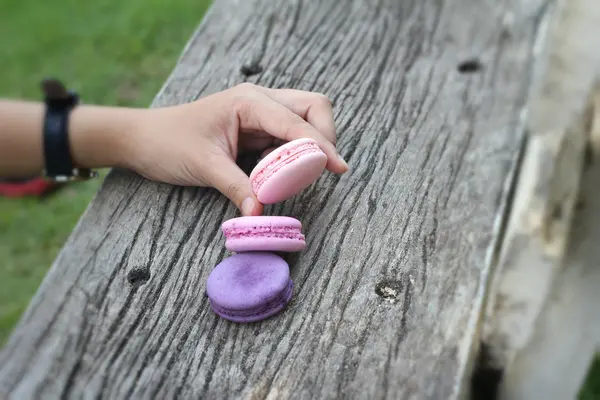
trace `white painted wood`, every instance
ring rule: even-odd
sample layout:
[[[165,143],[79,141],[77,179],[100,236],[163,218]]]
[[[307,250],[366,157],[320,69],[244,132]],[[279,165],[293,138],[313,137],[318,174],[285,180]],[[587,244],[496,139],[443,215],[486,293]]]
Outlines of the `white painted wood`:
[[[583,176],[577,210],[574,217],[572,230],[564,263],[559,270],[547,302],[536,322],[530,339],[525,347],[517,353],[513,362],[507,371],[501,388],[501,399],[538,399],[553,400],[576,399],[598,347],[600,343],[600,112],[597,112],[591,143],[592,153]]]
[[[585,149],[590,130],[591,116],[591,95],[600,65],[600,3],[593,0],[571,0],[559,2],[550,22],[545,46],[540,45],[540,70],[529,101],[530,113],[525,115],[529,134],[509,219],[487,308],[482,339],[489,351],[487,362],[491,368],[509,370],[515,355],[531,341],[537,320],[552,292],[555,280],[560,275],[585,157]]]

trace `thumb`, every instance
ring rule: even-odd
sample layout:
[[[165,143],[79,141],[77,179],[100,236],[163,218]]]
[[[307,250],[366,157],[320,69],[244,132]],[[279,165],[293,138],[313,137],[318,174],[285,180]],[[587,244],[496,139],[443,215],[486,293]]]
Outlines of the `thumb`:
[[[213,186],[232,201],[238,208],[244,216],[262,215],[263,207],[256,197],[251,187],[249,178],[229,157],[223,156],[215,160],[211,169],[208,174],[208,179],[212,186]]]

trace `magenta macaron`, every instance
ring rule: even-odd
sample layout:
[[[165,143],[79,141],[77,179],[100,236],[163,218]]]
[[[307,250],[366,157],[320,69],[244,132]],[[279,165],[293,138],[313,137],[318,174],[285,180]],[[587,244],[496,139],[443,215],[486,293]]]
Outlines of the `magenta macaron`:
[[[306,246],[305,238],[302,232],[302,223],[296,219],[291,217],[273,216],[249,216],[247,217],[241,217],[228,220],[222,224],[222,230],[226,239],[225,247],[230,251],[237,252],[266,251],[294,252],[303,250]]]
[[[225,259],[212,270],[207,282],[207,293],[211,307],[216,314],[225,319],[236,322],[252,322],[262,320],[276,314],[285,308],[291,299],[293,290],[293,283],[290,277],[288,264],[280,257],[274,254],[253,252],[237,254]]]
[[[261,160],[250,174],[251,185],[259,201],[264,204],[273,204],[291,198],[317,180],[324,170],[327,163],[327,156],[319,147],[316,140],[305,138],[291,141],[275,149]]]

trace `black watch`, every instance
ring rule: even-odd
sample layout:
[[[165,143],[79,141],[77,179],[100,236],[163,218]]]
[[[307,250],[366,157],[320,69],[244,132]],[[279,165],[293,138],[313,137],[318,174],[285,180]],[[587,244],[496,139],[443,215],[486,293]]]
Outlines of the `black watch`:
[[[76,180],[86,180],[97,176],[96,172],[86,168],[74,168],[70,149],[68,133],[70,111],[79,104],[79,98],[76,93],[68,91],[61,82],[55,79],[47,79],[42,82],[42,87],[46,109],[43,126],[43,144],[45,168],[44,176],[54,181],[61,182]]]

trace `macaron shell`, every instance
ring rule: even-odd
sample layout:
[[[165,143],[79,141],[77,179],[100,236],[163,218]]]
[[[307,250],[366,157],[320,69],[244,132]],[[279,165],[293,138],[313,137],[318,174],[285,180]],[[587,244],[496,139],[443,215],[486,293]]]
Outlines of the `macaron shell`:
[[[258,311],[251,315],[239,316],[232,315],[222,311],[216,303],[209,299],[210,304],[214,312],[218,314],[222,318],[226,319],[233,322],[246,323],[263,320],[281,312],[287,305],[290,301],[293,294],[293,283],[290,279],[289,285],[284,297],[278,302],[274,303],[262,310]]]
[[[243,238],[227,239],[226,243],[226,247],[229,251],[236,252],[269,251],[294,252],[303,250],[306,246],[305,240],[270,237],[245,237]]]
[[[210,299],[221,307],[231,311],[259,309],[269,302],[279,297],[288,286],[290,280],[289,267],[283,258],[271,253],[253,252],[251,253],[239,253],[225,259],[214,268],[207,281],[207,293]]]
[[[240,217],[229,219],[222,224],[222,230],[231,229],[237,229],[248,228],[248,229],[265,226],[278,227],[289,227],[301,229],[302,225],[300,221],[294,218],[285,216],[247,216],[243,217]]]
[[[253,180],[255,176],[259,171],[264,170],[271,164],[277,163],[280,157],[284,156],[287,153],[296,153],[307,145],[314,145],[315,148],[318,149],[318,143],[314,139],[306,138],[300,138],[302,139],[297,139],[284,144],[274,149],[269,153],[261,160],[258,163],[252,171],[251,170],[250,179]]]
[[[304,155],[284,166],[277,171],[266,180],[258,190],[256,194],[259,201],[264,204],[272,204],[289,199],[303,190],[317,180],[324,171],[327,161],[327,156],[321,152],[317,152]]]

